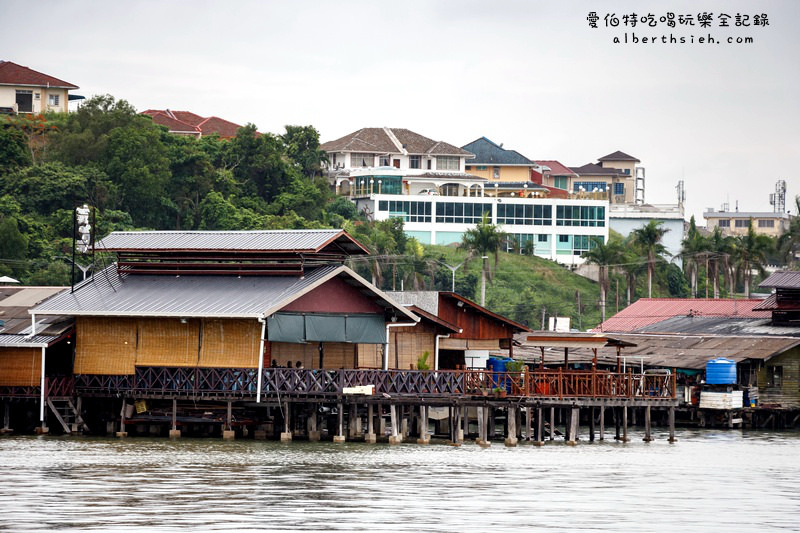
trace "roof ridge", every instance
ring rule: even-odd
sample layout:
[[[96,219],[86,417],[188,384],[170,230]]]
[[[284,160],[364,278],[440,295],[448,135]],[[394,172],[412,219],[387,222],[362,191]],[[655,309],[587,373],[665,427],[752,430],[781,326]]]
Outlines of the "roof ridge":
[[[402,154],[407,156],[408,152],[406,149],[396,136],[392,130],[393,129],[386,127],[382,127],[383,130],[389,138],[390,140],[400,152]]]

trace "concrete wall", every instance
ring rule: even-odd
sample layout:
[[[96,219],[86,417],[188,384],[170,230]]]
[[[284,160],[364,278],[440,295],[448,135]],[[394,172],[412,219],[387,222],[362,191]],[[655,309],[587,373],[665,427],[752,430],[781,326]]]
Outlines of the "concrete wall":
[[[67,112],[68,108],[68,91],[65,89],[46,88],[42,87],[8,86],[2,86],[0,89],[0,107],[13,107],[16,102],[16,90],[28,90],[32,91],[33,97],[33,113],[41,113],[49,111],[62,112]],[[49,95],[58,95],[59,102],[57,106],[49,105]]]
[[[526,166],[499,166],[499,178],[494,179],[494,166],[490,165],[478,165],[470,164],[470,169],[466,171],[470,174],[485,178],[492,181],[515,182],[523,182],[530,181],[530,167]],[[485,169],[480,169],[485,167]]]

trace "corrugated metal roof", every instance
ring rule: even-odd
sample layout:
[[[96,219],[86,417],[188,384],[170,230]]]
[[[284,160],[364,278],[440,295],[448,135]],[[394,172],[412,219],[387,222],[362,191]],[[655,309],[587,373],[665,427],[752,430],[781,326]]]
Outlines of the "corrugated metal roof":
[[[0,348],[13,348],[28,347],[33,348],[46,347],[53,341],[59,338],[58,336],[38,335],[31,337],[24,335],[0,335]],[[2,357],[2,353],[0,353],[0,357]]]
[[[770,287],[786,289],[800,289],[800,271],[780,271],[772,274],[759,284],[759,287]]]
[[[419,319],[344,265],[332,265],[306,270],[305,276],[207,276],[128,275],[121,278],[117,275],[116,266],[112,265],[77,287],[74,293],[64,292],[30,311],[37,315],[98,316],[145,316],[255,318],[272,314],[325,281],[339,275],[348,276],[370,291],[388,306],[398,310],[414,322]]]
[[[713,317],[674,317],[636,330],[636,332],[693,334],[736,335],[794,336],[800,336],[800,327],[773,326],[770,319]]]
[[[318,252],[334,241],[350,253],[366,253],[366,249],[344,231],[339,229],[320,229],[313,230],[237,231],[148,231],[114,232],[97,243],[97,249],[107,251],[249,251],[275,252]]]
[[[592,331],[601,332],[631,332],[666,319],[681,316],[701,316],[747,318],[768,318],[772,315],[767,311],[753,310],[763,300],[753,299],[693,299],[643,298],[638,300],[601,324]]]
[[[637,346],[623,348],[621,354],[627,361],[628,366],[638,366],[640,357],[648,367],[670,367],[703,370],[709,358],[724,357],[738,362],[748,359],[766,360],[800,345],[800,338],[741,336],[686,335],[617,334],[613,338],[635,344]],[[526,334],[515,335],[515,340],[523,345],[514,347],[514,357],[533,363],[539,363],[541,355],[539,347],[525,341]],[[591,361],[593,354],[591,349],[569,349],[569,359],[570,363],[587,363]],[[603,364],[614,364],[616,360],[616,348],[610,347],[598,348],[598,361]],[[545,364],[563,364],[564,356],[562,348],[545,349]]]

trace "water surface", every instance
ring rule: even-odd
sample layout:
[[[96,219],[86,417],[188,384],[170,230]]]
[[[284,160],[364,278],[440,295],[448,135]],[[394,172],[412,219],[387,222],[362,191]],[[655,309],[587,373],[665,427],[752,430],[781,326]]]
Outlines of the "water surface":
[[[670,445],[660,432],[653,443],[643,443],[635,433],[633,442],[578,443],[574,448],[555,441],[541,448],[525,445],[510,449],[496,442],[488,450],[469,444],[456,449],[446,445],[385,445],[244,441],[132,438],[121,440],[86,437],[0,437],[0,530],[20,531],[45,529],[167,531],[208,530],[262,530],[477,531],[517,529],[567,531],[706,531],[797,530],[800,519],[800,432],[678,431],[678,443]]]

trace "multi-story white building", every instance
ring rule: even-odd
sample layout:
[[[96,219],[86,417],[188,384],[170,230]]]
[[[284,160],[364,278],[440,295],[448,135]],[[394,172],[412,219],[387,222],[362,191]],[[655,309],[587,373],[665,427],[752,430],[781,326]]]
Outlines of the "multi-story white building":
[[[395,217],[404,219],[404,231],[424,244],[446,245],[460,242],[465,231],[475,227],[486,212],[491,223],[497,225],[511,237],[506,251],[531,251],[539,256],[567,264],[582,264],[581,254],[593,246],[593,236],[607,242],[609,222],[608,200],[553,198],[549,189],[531,181],[498,181],[466,172],[466,162],[474,157],[472,153],[447,143],[435,141],[405,129],[365,128],[340,139],[322,144],[321,148],[328,153],[330,175],[338,193],[348,195],[362,212],[374,220],[384,220]]]

